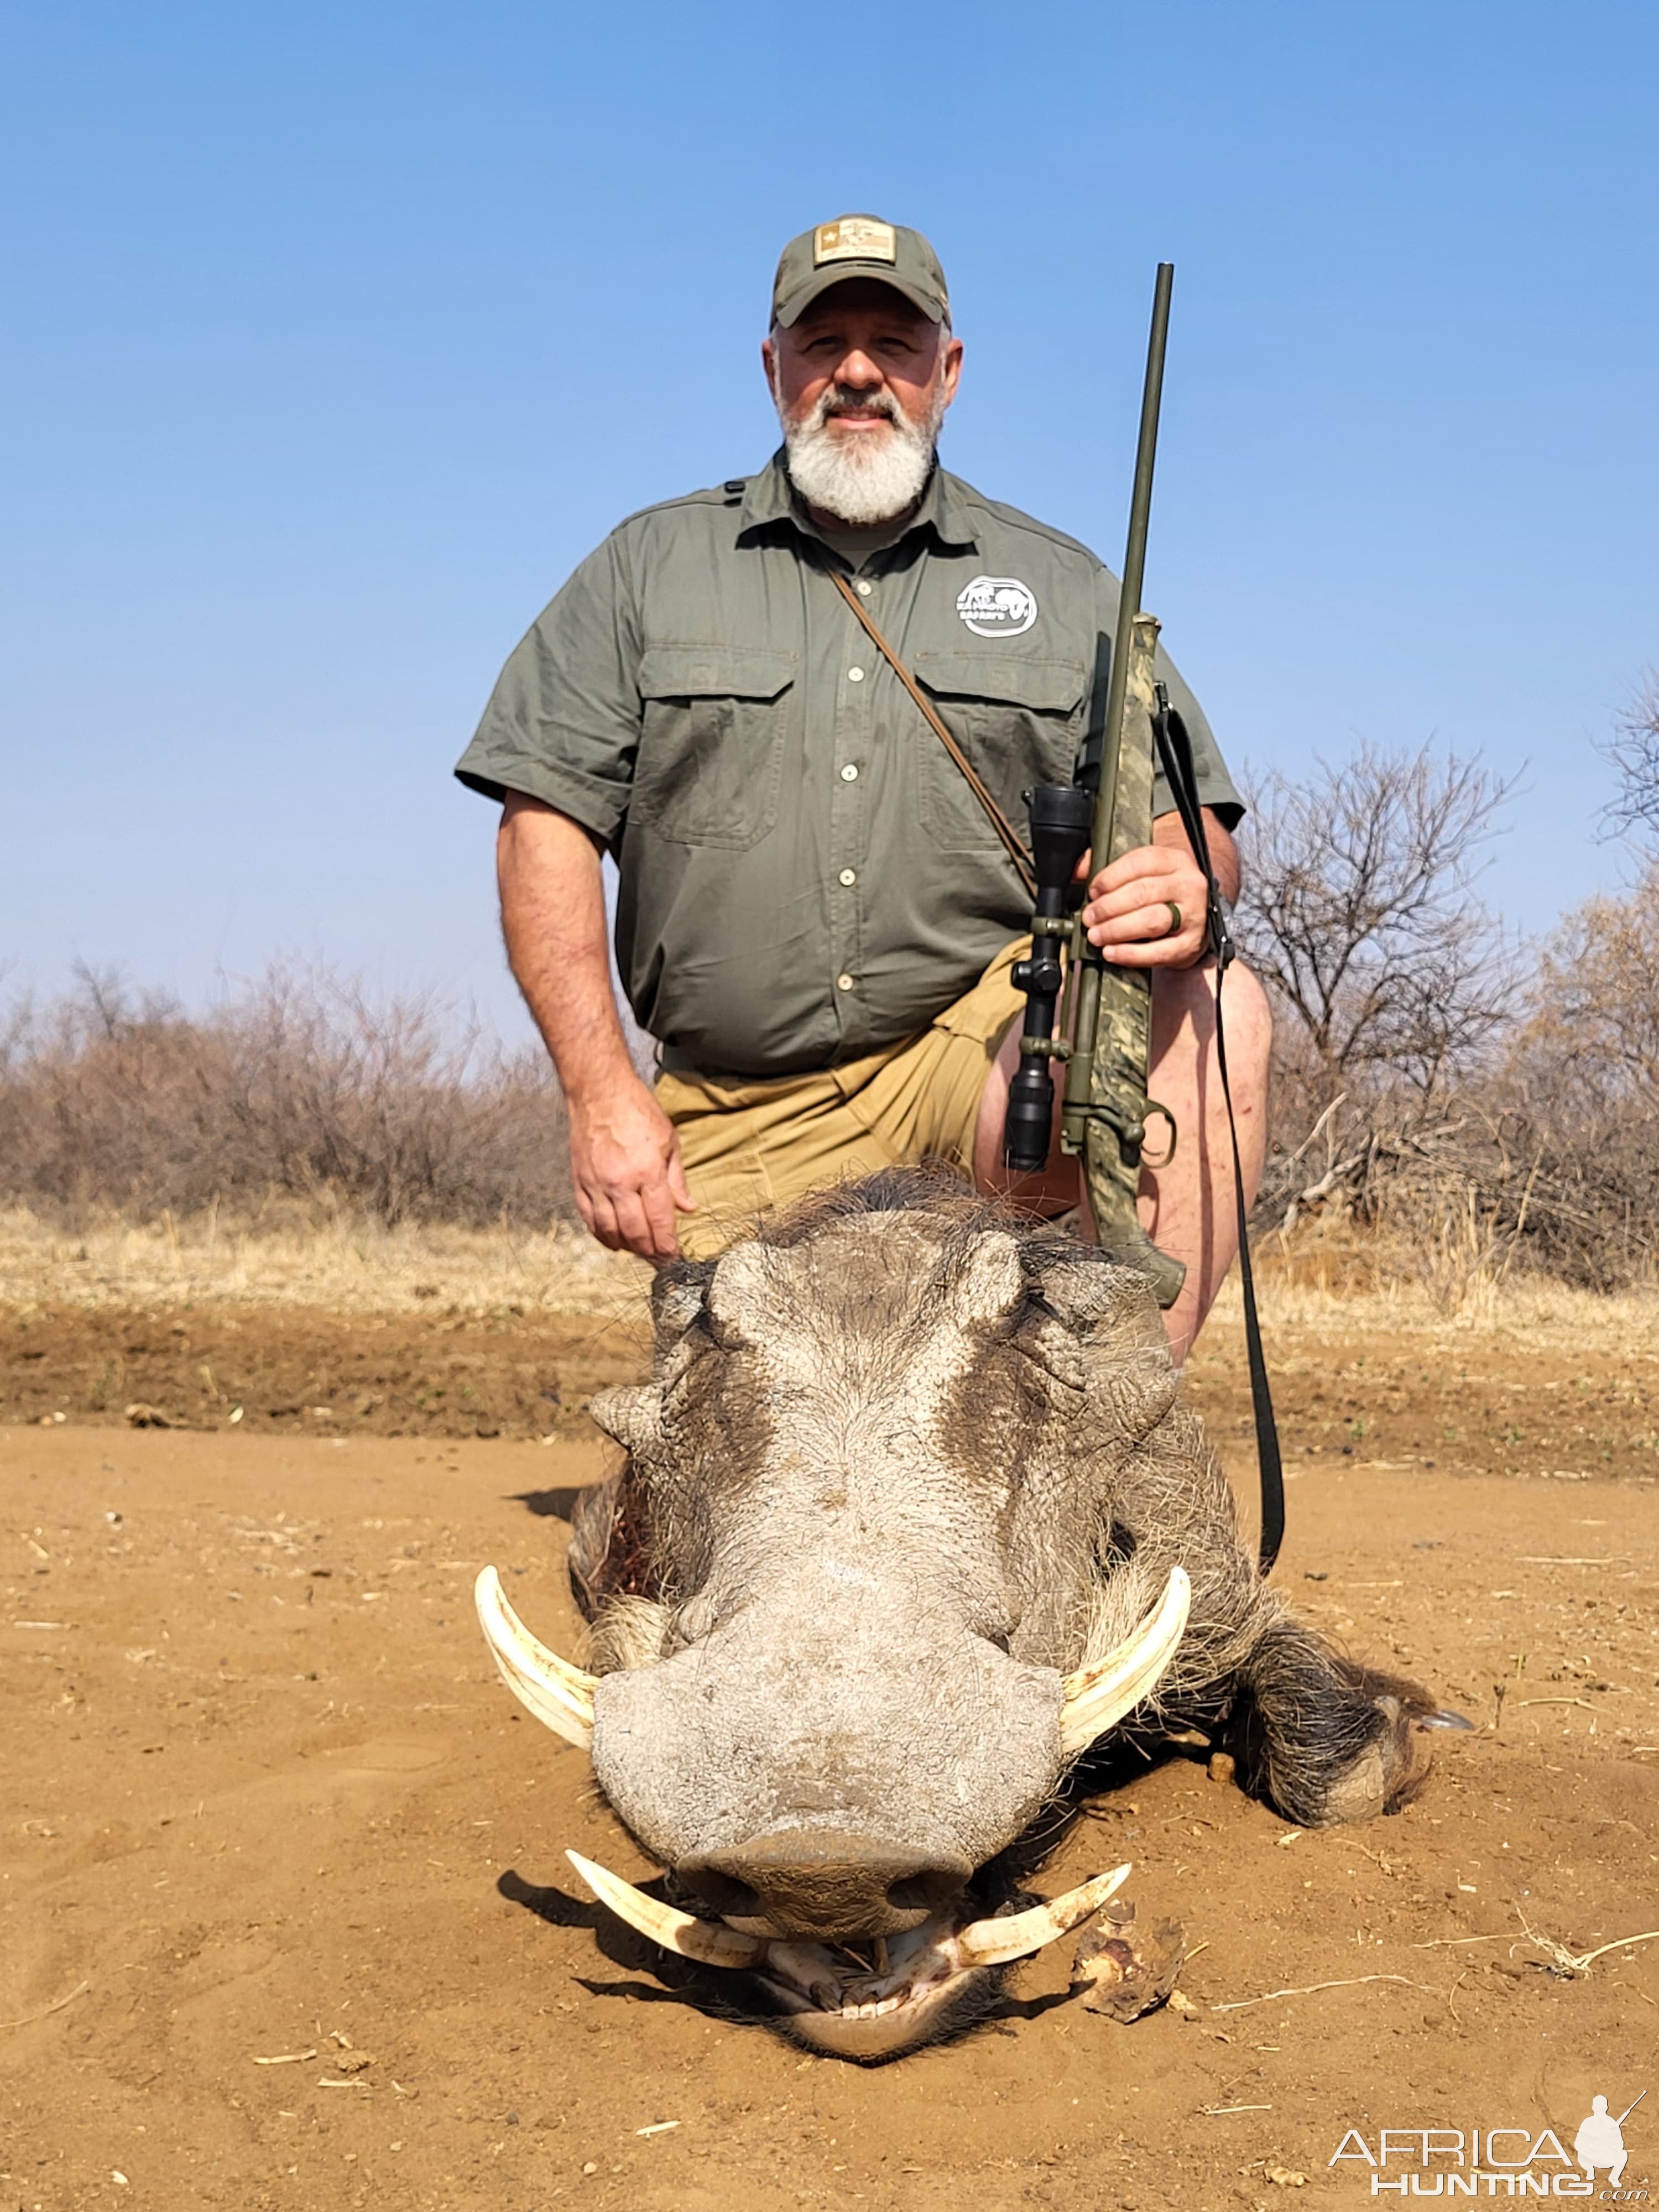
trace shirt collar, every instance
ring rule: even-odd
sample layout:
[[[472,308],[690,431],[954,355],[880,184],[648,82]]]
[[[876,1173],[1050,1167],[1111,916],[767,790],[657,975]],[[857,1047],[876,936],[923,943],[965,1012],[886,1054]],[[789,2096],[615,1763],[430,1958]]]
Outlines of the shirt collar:
[[[817,538],[817,534],[801,510],[788,476],[783,448],[780,448],[760,473],[750,479],[738,515],[738,543],[778,525],[787,525],[799,535]],[[898,542],[902,544],[915,531],[927,529],[945,549],[975,549],[977,541],[960,482],[936,465],[917,509]]]

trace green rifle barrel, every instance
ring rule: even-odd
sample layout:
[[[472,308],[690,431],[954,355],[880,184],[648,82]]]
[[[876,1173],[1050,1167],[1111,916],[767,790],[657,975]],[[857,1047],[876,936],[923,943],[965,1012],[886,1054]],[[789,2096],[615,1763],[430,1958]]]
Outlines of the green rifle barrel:
[[[1122,741],[1134,619],[1140,609],[1174,270],[1172,263],[1158,264],[1126,553],[1108,694],[1091,864],[1097,872],[1110,854],[1115,819],[1118,763]],[[1088,1097],[1090,1066],[1097,1024],[1102,963],[1098,952],[1086,951],[1078,994],[1078,1029],[1073,1055],[1067,1067],[1066,1106],[1085,1105]]]
[[[1167,1305],[1177,1292],[1182,1270],[1147,1241],[1133,1218],[1133,1196],[1139,1166],[1139,1123],[1115,1110],[1113,1130],[1099,1126],[1101,1101],[1094,1068],[1097,1048],[1111,1043],[1101,1036],[1102,991],[1117,991],[1132,980],[1127,975],[1109,976],[1100,953],[1086,946],[1075,978],[1075,1027],[1064,1093],[1062,1130],[1065,1150],[1084,1157],[1103,1244],[1123,1247],[1157,1281],[1161,1302]],[[1118,825],[1119,775],[1137,620],[1140,609],[1173,278],[1173,264],[1158,265],[1125,559],[1103,730],[1091,865],[1096,872],[1110,862]],[[1125,1218],[1109,1224],[1100,1218],[1106,1194],[1102,1181],[1115,1187],[1110,1211]],[[1121,1102],[1130,1071],[1120,1069],[1109,1088]],[[1143,1064],[1129,1080],[1144,1103],[1146,1075]],[[1136,975],[1133,983],[1144,992],[1149,979]]]

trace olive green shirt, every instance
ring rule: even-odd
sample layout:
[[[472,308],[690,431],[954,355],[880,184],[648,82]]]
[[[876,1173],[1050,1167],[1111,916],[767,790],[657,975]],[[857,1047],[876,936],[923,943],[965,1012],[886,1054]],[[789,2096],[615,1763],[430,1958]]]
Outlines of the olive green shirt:
[[[1030,903],[1016,871],[959,771],[830,580],[830,566],[855,573],[803,515],[779,454],[761,474],[647,509],[625,521],[580,567],[510,657],[457,775],[489,799],[514,790],[547,802],[607,842],[620,867],[616,952],[635,1018],[684,1064],[765,1078],[842,1063],[915,1034],[970,987],[997,951],[1030,924]],[[1115,629],[1118,584],[1085,547],[936,470],[913,521],[857,569],[854,586],[1012,820],[1024,825],[1023,789],[1036,781],[1069,781],[1086,718],[1097,635]],[[1200,709],[1166,657],[1158,669],[1191,733],[1202,798],[1231,823],[1243,811]],[[1155,810],[1172,805],[1160,781]]]

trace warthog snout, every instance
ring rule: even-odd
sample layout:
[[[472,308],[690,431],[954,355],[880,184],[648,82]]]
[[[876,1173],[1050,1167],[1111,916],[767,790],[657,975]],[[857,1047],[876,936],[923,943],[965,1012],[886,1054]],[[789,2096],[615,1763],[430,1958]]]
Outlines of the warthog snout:
[[[974,1869],[969,1858],[896,1850],[890,1840],[836,1829],[794,1827],[753,1838],[738,1845],[685,1860],[675,1869],[681,1882],[732,1926],[758,1936],[811,1939],[900,1935],[916,1927],[957,1899]]]

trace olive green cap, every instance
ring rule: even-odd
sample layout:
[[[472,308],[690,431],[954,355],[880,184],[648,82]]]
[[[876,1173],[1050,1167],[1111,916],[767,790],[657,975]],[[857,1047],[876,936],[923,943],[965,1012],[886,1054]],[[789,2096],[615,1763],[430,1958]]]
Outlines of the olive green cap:
[[[921,233],[865,214],[848,214],[792,239],[781,257],[773,286],[773,325],[790,327],[810,304],[836,283],[853,277],[887,283],[935,324],[949,320],[948,293],[942,268],[931,245]]]

